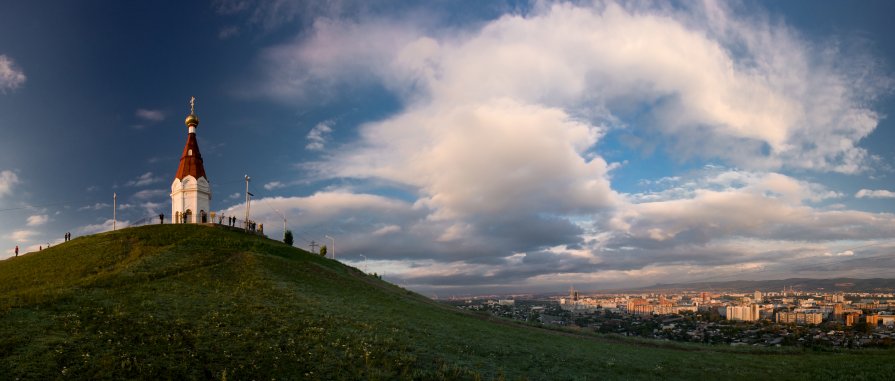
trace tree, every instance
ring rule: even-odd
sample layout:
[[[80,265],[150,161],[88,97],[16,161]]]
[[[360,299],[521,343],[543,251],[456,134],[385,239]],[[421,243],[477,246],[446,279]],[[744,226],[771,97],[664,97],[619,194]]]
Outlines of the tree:
[[[285,243],[290,246],[294,245],[293,244],[293,232],[292,234],[291,230],[286,230],[284,236],[284,243]]]
[[[325,257],[326,257],[327,253],[327,249],[326,245],[322,245],[320,248],[320,253],[319,251],[320,256]]]

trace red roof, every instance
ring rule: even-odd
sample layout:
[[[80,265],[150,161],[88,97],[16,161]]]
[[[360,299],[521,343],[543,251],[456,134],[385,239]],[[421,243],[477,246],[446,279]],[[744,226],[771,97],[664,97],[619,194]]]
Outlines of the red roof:
[[[200,153],[195,133],[189,133],[187,141],[183,152],[175,179],[181,180],[187,176],[190,175],[197,179],[206,176],[203,163],[203,160]]]

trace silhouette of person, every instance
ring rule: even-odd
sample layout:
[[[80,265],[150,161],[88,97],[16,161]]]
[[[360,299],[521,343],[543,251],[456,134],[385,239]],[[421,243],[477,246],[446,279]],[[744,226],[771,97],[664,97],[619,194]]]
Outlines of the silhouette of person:
[[[19,248],[16,244],[15,249],[15,256],[17,257],[19,253]]]
[[[39,251],[42,251],[42,246],[43,245],[39,246]]]
[[[159,215],[160,224],[163,224],[164,222],[164,215],[165,214],[161,213]]]

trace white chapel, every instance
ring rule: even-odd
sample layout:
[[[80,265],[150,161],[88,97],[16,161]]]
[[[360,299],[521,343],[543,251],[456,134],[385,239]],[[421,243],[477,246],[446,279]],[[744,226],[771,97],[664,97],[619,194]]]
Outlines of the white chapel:
[[[190,99],[190,113],[184,122],[188,128],[188,137],[182,154],[177,172],[171,186],[172,214],[174,223],[200,223],[211,222],[209,215],[210,210],[211,190],[206,175],[196,136],[196,129],[199,123],[199,119],[195,112],[195,96]]]

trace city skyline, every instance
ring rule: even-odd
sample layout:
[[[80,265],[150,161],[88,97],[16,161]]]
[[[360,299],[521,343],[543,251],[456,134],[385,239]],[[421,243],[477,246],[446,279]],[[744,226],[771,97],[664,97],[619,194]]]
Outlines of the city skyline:
[[[85,235],[112,229],[112,193],[118,196],[117,223],[121,226],[171,210],[170,189],[184,142],[190,96],[196,96],[197,134],[213,193],[211,210],[243,216],[245,175],[251,176],[252,216],[272,239],[282,237],[282,211],[300,247],[335,240],[338,258],[427,295],[558,291],[569,288],[600,289],[707,280],[858,277],[895,277],[895,153],[894,44],[888,19],[895,6],[885,1],[863,2],[860,7],[838,2],[713,2],[658,5],[620,2],[364,2],[218,1],[207,3],[55,3],[50,11],[38,4],[7,4],[0,20],[0,259],[62,241],[63,234]]]

